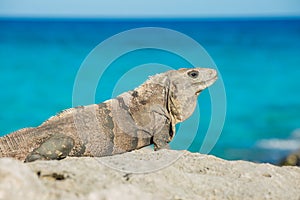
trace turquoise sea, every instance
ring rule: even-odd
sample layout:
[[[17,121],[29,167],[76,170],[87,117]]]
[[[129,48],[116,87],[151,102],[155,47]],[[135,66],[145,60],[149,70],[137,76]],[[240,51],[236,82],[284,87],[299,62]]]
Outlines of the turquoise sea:
[[[0,24],[0,135],[4,135],[21,128],[37,126],[51,116],[64,109],[72,107],[72,98],[73,86],[76,75],[82,63],[91,50],[104,40],[120,32],[135,28],[148,27],[157,27],[166,28],[178,31],[194,39],[204,47],[216,64],[223,79],[226,92],[227,104],[226,121],[220,138],[210,153],[223,158],[232,160],[239,159],[261,162],[277,163],[282,157],[290,152],[300,148],[300,19],[283,19],[279,18],[271,19],[177,19],[164,20],[134,19],[74,19],[70,20],[62,19],[12,19],[2,18]],[[189,66],[187,62],[167,52],[148,49],[144,51],[136,51],[122,57],[108,68],[99,83],[95,99],[96,103],[110,98],[115,85],[122,75],[134,66],[149,63],[159,63],[177,68]],[[210,99],[209,92],[205,91],[199,98],[201,116],[200,127],[195,138],[188,149],[198,153],[210,120]],[[138,85],[144,77],[138,77],[126,86],[130,88]],[[177,145],[180,149],[180,140]]]

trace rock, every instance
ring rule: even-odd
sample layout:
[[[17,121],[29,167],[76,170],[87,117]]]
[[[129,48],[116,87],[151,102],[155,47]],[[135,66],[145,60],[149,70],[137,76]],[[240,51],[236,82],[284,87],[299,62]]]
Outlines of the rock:
[[[300,150],[297,151],[292,153],[285,157],[280,163],[280,165],[287,166],[300,166]]]
[[[2,158],[0,161],[0,200],[30,199],[35,200],[41,200],[49,198],[46,188],[42,182],[38,178],[30,169],[29,167],[19,161],[14,160],[9,158]]]
[[[145,149],[110,157],[96,158],[85,157],[81,158],[68,158],[58,161],[38,161],[25,164],[8,158],[0,159],[0,199],[21,199],[43,199],[85,199],[89,200],[108,199],[185,199],[295,199],[300,200],[300,168],[288,166],[280,167],[268,164],[259,164],[243,161],[227,161],[211,156],[183,151],[163,150],[155,152]]]

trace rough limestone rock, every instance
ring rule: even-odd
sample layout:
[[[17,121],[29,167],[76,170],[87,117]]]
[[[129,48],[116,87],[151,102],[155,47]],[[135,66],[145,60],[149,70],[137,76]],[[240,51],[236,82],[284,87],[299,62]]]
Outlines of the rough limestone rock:
[[[114,156],[97,158],[85,157],[78,158],[74,157],[58,161],[38,161],[30,163],[24,163],[6,158],[0,159],[0,199],[55,199],[68,199],[72,200],[81,199],[93,200],[116,199],[205,199],[281,199],[300,200],[300,168],[291,166],[279,167],[268,164],[259,164],[243,161],[227,161],[211,156],[192,153],[185,151],[163,150],[155,152],[147,149],[140,150]]]
[[[35,200],[42,200],[48,198],[48,193],[47,189],[43,183],[39,180],[35,173],[32,172],[29,167],[25,165],[19,161],[14,160],[10,158],[2,158],[0,161],[0,200],[28,199]]]
[[[283,159],[279,164],[282,165],[296,166],[300,166],[300,148],[299,150],[290,154]]]

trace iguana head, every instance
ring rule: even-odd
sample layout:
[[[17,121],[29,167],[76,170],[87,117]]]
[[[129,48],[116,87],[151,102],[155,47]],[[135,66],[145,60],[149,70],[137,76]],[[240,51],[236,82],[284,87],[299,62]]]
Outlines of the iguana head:
[[[195,109],[197,102],[197,98],[201,91],[213,84],[217,79],[217,74],[216,70],[207,68],[184,68],[177,70],[172,70],[152,76],[144,83],[133,91],[130,108],[132,115],[136,115],[140,112],[142,116],[136,117],[136,121],[145,121],[140,124],[148,124],[150,119],[145,117],[145,112],[149,112],[149,109],[156,112],[169,117],[173,125],[186,119],[191,116]]]
[[[183,69],[169,71],[168,74],[169,84],[168,105],[168,109],[175,123],[181,122],[185,120],[192,115],[196,106],[197,102],[197,98],[200,93],[205,89],[214,83],[217,79],[217,74],[216,70],[208,68],[181,68]]]

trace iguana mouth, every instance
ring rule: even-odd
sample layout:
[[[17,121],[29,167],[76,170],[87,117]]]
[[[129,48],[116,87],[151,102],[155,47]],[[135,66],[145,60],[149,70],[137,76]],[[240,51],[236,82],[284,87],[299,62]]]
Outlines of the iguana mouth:
[[[202,81],[197,84],[201,84],[199,85],[203,87],[202,88],[196,91],[195,95],[199,95],[201,91],[202,92],[205,88],[207,88],[213,84],[217,79],[217,75],[212,78],[206,81]]]
[[[209,87],[210,86],[217,80],[218,76],[217,75],[215,76],[214,77],[210,79],[205,82],[206,86]]]
[[[198,96],[202,91],[203,90],[200,90],[196,91],[195,95]]]

